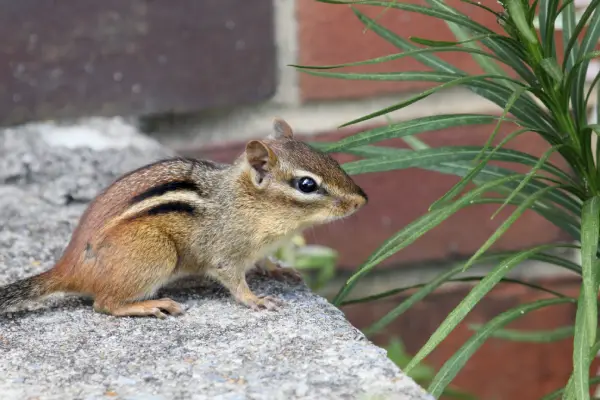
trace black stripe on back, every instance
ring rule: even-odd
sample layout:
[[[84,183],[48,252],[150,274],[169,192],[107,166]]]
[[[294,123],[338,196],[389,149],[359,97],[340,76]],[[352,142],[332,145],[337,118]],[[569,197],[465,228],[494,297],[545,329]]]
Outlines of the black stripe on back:
[[[146,215],[150,216],[157,215],[172,213],[184,213],[190,215],[194,215],[196,209],[191,205],[186,202],[175,201],[169,202],[158,205],[149,209],[137,216],[142,216]]]
[[[130,200],[130,204],[138,203],[146,199],[153,197],[160,196],[168,192],[179,191],[193,191],[202,196],[202,193],[198,186],[194,182],[190,181],[183,180],[181,181],[173,181],[162,184],[151,188],[135,196]]]

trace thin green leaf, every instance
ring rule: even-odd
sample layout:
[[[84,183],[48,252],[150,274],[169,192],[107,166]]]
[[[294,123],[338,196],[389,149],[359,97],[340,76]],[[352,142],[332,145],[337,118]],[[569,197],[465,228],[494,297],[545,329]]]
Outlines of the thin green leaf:
[[[549,22],[549,17],[552,13],[550,9],[549,9],[551,5],[558,6],[558,2],[552,2],[548,0],[541,0],[539,7],[539,23],[540,27],[539,29],[540,33],[541,41],[544,47],[544,55],[547,57],[551,57],[555,58],[555,48],[553,44],[553,33],[554,25],[553,20]],[[548,41],[549,37],[551,39]]]
[[[537,42],[537,38],[535,34],[532,30],[528,23],[526,15],[525,7],[525,3],[520,0],[506,0],[505,4],[509,13],[510,17],[515,24],[524,39],[533,44]]]
[[[541,60],[540,64],[543,69],[548,73],[555,82],[556,86],[562,82],[563,76],[562,70],[561,70],[556,61],[556,59],[552,58],[546,58]]]
[[[579,58],[569,73],[568,73],[565,85],[566,88],[572,88],[577,77],[577,75],[582,69],[584,66],[582,65],[586,62],[585,69],[587,69],[590,60],[595,58],[600,57],[600,51],[593,51],[585,54]],[[583,104],[587,104],[589,98],[590,92],[594,85],[595,81],[593,81],[587,94],[585,100]]]
[[[393,32],[378,24],[372,19],[355,9],[353,11],[357,17],[364,25],[368,26],[371,30],[382,38],[401,50],[415,51],[420,49],[405,39],[397,35]],[[413,57],[417,60],[439,72],[451,73],[463,76],[466,76],[465,72],[450,64],[431,54],[417,54]]]
[[[584,105],[585,103],[585,105],[586,110],[589,104],[589,100],[593,91],[594,88],[597,84],[600,79],[600,73],[598,73],[594,78],[590,84],[590,86],[586,95]],[[600,103],[596,103],[596,106],[600,105]],[[597,93],[600,94],[600,90],[598,90]]]
[[[589,352],[590,344],[589,346],[590,339],[589,335],[590,329],[588,316],[586,312],[585,295],[583,291],[580,294],[576,315],[573,351],[573,373],[572,378],[567,386],[566,395],[581,400],[589,400],[589,378],[591,359]]]
[[[449,201],[453,200],[458,194],[462,192],[467,185],[473,181],[473,180],[492,158],[496,152],[511,140],[521,134],[529,131],[529,129],[519,129],[506,136],[493,150],[486,155],[485,159],[480,161],[476,166],[440,198],[431,204],[429,210],[437,209],[440,205],[445,204]],[[481,152],[477,155],[476,160],[480,156]]]
[[[461,2],[466,3],[471,5],[482,9],[490,13],[491,13],[497,17],[501,16],[500,15],[500,13],[499,13],[479,2],[470,0],[461,0]]]
[[[520,182],[517,188],[507,197],[505,201],[494,213],[491,218],[492,219],[496,217],[499,213],[529,182],[533,178],[546,162],[550,156],[562,146],[560,145],[558,146],[554,146],[549,149],[543,153],[538,162],[526,175],[524,179]]]
[[[560,257],[548,254],[539,254],[531,258],[532,259],[552,264],[556,266],[560,266],[578,274],[581,275],[581,266],[567,259]],[[577,246],[573,246],[573,248],[578,248]]]
[[[559,396],[567,391],[570,386],[572,386],[573,379],[573,375],[571,375],[566,388],[563,388],[550,393],[542,398],[542,400],[551,400],[555,399]],[[600,342],[595,343],[590,352],[590,357],[595,357],[600,349]],[[588,380],[590,384],[600,383],[600,377],[595,377]]]
[[[582,125],[586,124],[587,114],[587,110],[585,109],[584,98],[585,83],[587,70],[589,65],[589,61],[584,59],[578,66],[575,80],[571,89],[571,93],[573,101],[573,108],[575,115],[575,119]],[[595,6],[595,10],[590,20],[589,25],[581,43],[581,54],[586,55],[594,51],[600,39],[600,8],[596,7],[600,4],[600,0],[595,0],[586,8],[586,13]],[[578,64],[575,61],[572,65]],[[575,54],[575,46],[573,52]]]
[[[557,204],[541,208],[535,208],[534,211],[539,212],[544,212],[544,217],[548,218],[548,214],[558,213],[561,221],[568,225],[560,227],[571,234],[575,235],[574,238],[579,238],[579,229],[572,223],[580,216],[581,210],[581,202],[576,196],[566,196],[557,191],[548,193],[548,200]],[[464,177],[473,170],[471,162],[465,161],[455,161],[440,160],[432,164],[420,165],[419,168],[457,176]],[[371,158],[400,156],[409,158],[413,151],[406,149],[401,149],[371,146],[361,146],[347,151],[348,153],[363,157]],[[514,174],[515,171],[493,165],[486,165],[473,179],[473,184],[478,185],[506,176]],[[548,186],[536,179],[528,184],[523,190],[524,195],[530,195]],[[494,190],[501,194],[507,194],[516,188],[517,183],[508,183],[505,185],[496,187]],[[563,207],[571,213],[567,216],[559,207]],[[524,200],[527,196],[519,196],[519,200]],[[546,202],[541,201],[537,203],[540,206]],[[555,223],[558,221],[552,220],[551,222]],[[565,214],[564,218],[561,214]]]
[[[445,115],[437,115],[418,118],[368,130],[342,139],[336,142],[331,143],[324,147],[326,152],[337,152],[346,151],[351,148],[370,144],[389,139],[401,137],[426,132],[447,129],[453,127],[458,127],[474,125],[485,125],[490,123],[497,119],[497,116],[476,114],[447,114]]]
[[[507,218],[475,253],[465,265],[465,270],[468,268],[504,234],[521,215],[535,203],[535,201],[544,196],[548,191],[557,189],[557,187],[548,187],[532,195],[520,204],[511,215]]]
[[[414,366],[418,364],[433,351],[464,318],[479,301],[511,270],[534,254],[539,253],[556,246],[553,245],[542,245],[519,253],[504,260],[500,263],[477,285],[468,294],[452,311],[413,358],[410,363],[404,370],[407,374]]]
[[[597,180],[600,181],[600,140],[596,140],[596,172]],[[598,89],[597,88],[596,99],[595,109],[596,113],[596,121],[594,122],[599,122],[598,120],[600,117],[600,90]],[[593,84],[599,80],[600,76],[600,71],[595,78]]]
[[[598,242],[600,229],[600,197],[597,196],[585,201],[583,205],[581,222],[582,226],[581,251],[582,262],[583,280],[582,290],[584,294],[583,304],[585,305],[588,323],[588,330],[589,343],[590,348],[596,341],[597,311],[598,282],[597,263]]]
[[[507,73],[495,62],[488,57],[481,56],[473,52],[472,56],[479,66],[488,74],[507,76]],[[471,36],[469,31],[454,23],[447,21],[446,22],[449,28],[458,40],[465,44],[465,47],[480,50],[480,47],[474,42],[469,40]],[[456,14],[460,14],[457,10],[451,7],[439,0],[425,0],[432,6]],[[486,39],[492,35],[479,35],[481,41],[487,43]],[[518,86],[508,82],[503,81],[502,83],[514,89]],[[494,35],[496,37],[502,37],[499,35]]]
[[[455,46],[457,45],[471,43],[485,38],[492,37],[497,37],[501,35],[495,34],[482,34],[484,35],[479,35],[465,39],[459,39],[459,41],[448,41],[432,40],[418,37],[410,36],[408,39],[415,43],[428,46],[437,47]]]
[[[564,396],[561,398],[564,400],[575,400],[576,395],[574,389],[574,382],[573,375],[571,375],[568,381],[564,392]]]
[[[552,207],[545,203],[540,202],[539,206],[537,205],[532,208],[532,210],[559,228],[566,233],[570,235],[573,240],[578,240],[580,237],[580,231],[579,227],[577,223],[577,219],[571,218],[570,219],[571,215],[563,212],[557,214],[557,209]]]
[[[564,388],[557,390],[543,397],[541,400],[552,400],[556,399],[565,392]],[[594,384],[600,383],[600,376],[596,376],[589,379],[589,384],[590,386]]]
[[[422,81],[445,82],[435,87],[428,89],[401,102],[394,105],[353,120],[340,126],[342,127],[365,121],[406,107],[439,91],[471,82],[478,84],[486,83],[494,85],[498,88],[507,89],[504,87],[484,79],[491,78],[506,80],[522,86],[521,82],[508,77],[497,75],[483,75],[463,76],[457,78],[455,74],[448,74],[436,72],[420,72],[376,73],[340,73],[305,70],[304,72],[310,75],[333,78],[356,80],[400,81]]]
[[[357,5],[361,4],[366,5],[389,7],[409,12],[413,12],[443,20],[452,22],[481,34],[494,34],[494,32],[485,26],[474,21],[461,14],[457,14],[437,8],[430,8],[408,3],[379,1],[367,0],[347,2],[346,1],[324,0],[324,2],[336,4],[350,4]]]
[[[526,92],[526,88],[520,87],[515,90],[508,100],[504,108],[501,116],[498,120],[494,129],[481,151],[481,153],[476,159],[476,161],[480,159],[481,155],[487,151],[491,145],[496,136],[498,132],[502,122],[507,120],[507,116],[513,106],[518,99]]]
[[[453,276],[461,272],[462,268],[460,264],[444,272],[436,277],[389,312],[383,317],[375,323],[365,330],[365,335],[370,336],[378,332],[379,332],[400,316],[400,315],[431,293],[440,286],[448,281]]]
[[[535,77],[525,65],[521,61],[523,56],[522,45],[511,38],[500,35],[485,37],[480,39],[481,43],[487,47],[502,60],[502,62],[507,64],[532,86],[536,82]],[[472,54],[473,58],[487,74],[506,75],[508,74],[495,62],[489,58],[483,57],[477,54]],[[449,21],[445,21],[456,38],[460,40],[466,40],[471,36],[471,32],[466,28]],[[439,9],[459,15],[464,15],[454,8],[450,7],[447,3],[441,0],[426,0],[428,4]],[[500,83],[514,90],[518,86],[506,81]],[[474,49],[480,49],[476,43],[468,43],[466,46]],[[499,14],[494,13],[498,19]]]
[[[378,64],[386,62],[393,61],[403,58],[409,57],[413,57],[420,55],[446,52],[469,53],[477,54],[497,60],[502,61],[500,58],[493,54],[488,53],[484,51],[470,48],[460,47],[431,47],[429,48],[420,48],[413,50],[388,55],[369,59],[361,61],[340,64],[324,65],[314,66],[316,65],[305,65],[289,64],[288,66],[302,70],[303,69],[312,70],[322,70],[343,68],[366,65]]]
[[[507,182],[514,181],[520,178],[521,174],[515,174],[498,179],[484,184],[468,193],[456,202],[438,210],[433,211],[424,215],[406,226],[382,244],[353,275],[349,278],[345,284],[340,290],[333,300],[334,305],[339,305],[344,299],[360,279],[368,273],[377,265],[411,243],[461,209],[470,205],[472,200],[476,200],[480,196],[489,190],[494,188]]]
[[[425,143],[414,136],[407,136],[402,138],[403,141],[412,149],[417,151],[422,150],[429,149],[430,147]]]
[[[570,215],[560,211],[555,206],[551,206],[551,202],[538,200],[532,205],[530,209],[535,212],[567,233],[570,233],[576,241],[580,236],[580,232],[575,222],[577,220]],[[503,199],[495,197],[484,198],[477,201],[476,204],[498,204],[503,202]],[[518,199],[511,201],[512,205],[518,206],[528,199],[517,194]],[[581,274],[581,268],[570,268],[566,266],[564,267],[569,269],[580,274]],[[503,188],[496,188],[493,190],[501,194],[505,194]],[[550,192],[555,194],[562,195],[558,192]]]
[[[498,329],[530,312],[550,306],[577,302],[573,299],[561,298],[557,299],[548,299],[540,300],[527,304],[520,305],[500,314],[487,323],[471,337],[467,341],[449,360],[445,362],[432,381],[427,391],[436,398],[440,396],[448,384],[453,380],[469,359],[484,342],[489,337]]]
[[[568,57],[571,53],[572,49],[576,46],[579,35],[582,31],[591,16],[593,11],[597,8],[600,3],[600,0],[592,0],[586,8],[574,29],[570,33],[570,38],[564,51],[565,56]],[[568,5],[567,6],[572,8],[574,14],[566,16],[570,19],[573,18],[572,21],[575,22],[575,8],[574,4]],[[566,66],[566,64],[563,64],[563,70]]]
[[[536,77],[531,70],[522,60],[526,59],[525,52],[522,44],[509,37],[499,36],[501,37],[492,37],[480,40],[481,42],[493,52],[498,58],[502,59],[504,64],[509,64],[514,71],[530,85],[535,86],[537,81]]]
[[[557,16],[562,14],[561,13],[564,11],[565,7],[570,6],[568,5],[574,4],[574,0],[564,0],[561,5],[558,9],[558,11]],[[557,25],[557,29],[560,25],[560,29],[562,29],[562,25],[561,21],[557,19],[556,21],[555,19],[555,24]],[[576,17],[575,19],[577,20],[578,11],[576,9],[575,13]]]
[[[574,326],[566,326],[550,330],[532,331],[527,331],[504,329],[500,329],[492,333],[489,337],[511,341],[531,343],[549,343],[566,339],[572,337],[574,333]],[[471,325],[470,329],[477,331],[481,329],[482,325]]]
[[[569,187],[573,194],[566,195],[559,191],[550,191],[546,199],[537,201],[531,209],[570,235],[575,240],[580,240],[580,226],[578,222],[581,212],[581,202],[579,198],[585,195],[577,192],[576,188]],[[470,162],[458,162],[444,162],[421,166],[419,168],[457,176],[464,177],[473,170]],[[398,154],[409,155],[412,150],[370,146],[364,146],[351,149],[347,152],[363,157],[377,157],[381,156],[394,157]],[[473,179],[473,183],[478,186],[502,177],[514,174],[514,171],[492,165],[486,165],[477,176]],[[519,194],[515,200],[520,202],[525,200],[530,195],[549,186],[535,178],[522,190],[523,194]],[[502,195],[507,195],[517,187],[517,183],[510,182],[496,187],[492,190]],[[497,198],[495,202],[500,203],[501,199]],[[423,142],[420,146],[427,147]],[[575,272],[581,271],[579,267]],[[490,198],[484,201],[492,201]],[[567,212],[563,211],[562,206]]]
[[[532,25],[536,15],[536,10],[539,3],[539,0],[534,0],[533,3],[529,9],[528,14],[528,25]]]
[[[434,202],[429,208],[430,211],[449,201],[458,195],[472,180],[494,155],[497,150],[510,140],[521,133],[528,131],[528,129],[523,129],[511,134],[504,140],[476,167],[467,175],[456,184],[439,199]],[[506,116],[514,104],[526,89],[524,88],[517,88],[513,94],[509,99],[492,133],[486,142],[480,153],[479,153],[475,159],[475,163],[479,160],[483,153],[487,152],[488,149],[499,130],[502,121],[506,120]]]
[[[573,357],[573,381],[572,390],[577,399],[589,399],[589,372],[591,361],[590,350],[596,341],[596,333],[598,322],[598,308],[597,304],[598,294],[597,259],[598,244],[600,225],[600,197],[596,196],[585,201],[582,208],[581,251],[583,279],[576,317]]]
[[[562,18],[562,27],[563,37],[564,43],[570,43],[575,29],[575,7],[572,3],[562,8],[564,9],[561,14]],[[573,45],[569,48],[565,47],[564,52],[563,70],[569,71],[576,61],[578,54],[578,47],[576,42],[573,42]],[[569,52],[567,53],[567,49]]]
[[[346,172],[352,175],[386,171],[416,167],[422,167],[443,162],[460,161],[471,161],[480,152],[480,147],[476,146],[448,146],[409,152],[399,152],[394,156],[375,158],[370,158],[346,163],[342,166]],[[512,162],[534,167],[538,164],[539,159],[529,154],[510,149],[500,148],[493,153],[491,153],[490,160],[494,160],[508,162]],[[550,163],[546,162],[541,165],[540,168],[564,180],[569,180],[564,171]]]
[[[365,303],[383,299],[397,295],[407,291],[424,287],[426,283],[423,283],[390,290],[373,295],[368,296],[344,301],[339,305],[344,306],[355,304]],[[500,283],[507,283],[518,284],[523,286],[559,297],[569,297],[561,293],[528,282],[510,278],[503,278]],[[481,276],[475,276],[459,278],[448,279],[447,282],[462,282],[481,281],[486,275]],[[489,262],[492,260],[505,257],[509,254],[495,254],[488,257],[482,257],[479,262]]]
[[[531,101],[526,101],[526,99],[520,99],[514,111],[514,115],[533,129],[539,130],[548,134],[560,136],[560,130],[556,129],[548,117],[547,112]],[[513,91],[504,87],[499,88],[491,82],[476,82],[466,83],[466,87],[473,92],[487,99],[503,108],[511,95]],[[415,50],[417,47],[389,30],[376,23],[365,15],[354,9],[353,11],[361,21],[382,38],[398,48],[405,50]],[[466,76],[465,72],[442,60],[438,57],[428,54],[422,54],[414,56],[414,58],[429,67],[437,71],[456,74]]]

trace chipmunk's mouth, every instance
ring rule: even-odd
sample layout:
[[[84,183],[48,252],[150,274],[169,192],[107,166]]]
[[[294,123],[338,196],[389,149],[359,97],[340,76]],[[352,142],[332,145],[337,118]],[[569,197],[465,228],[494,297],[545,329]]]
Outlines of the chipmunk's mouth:
[[[360,196],[353,196],[349,198],[340,199],[336,202],[341,210],[342,218],[344,218],[352,215],[362,208],[367,202],[366,197]]]
[[[355,208],[353,207],[346,207],[342,209],[338,209],[330,214],[329,219],[330,222],[344,219],[349,217],[355,214],[361,207],[360,206]]]

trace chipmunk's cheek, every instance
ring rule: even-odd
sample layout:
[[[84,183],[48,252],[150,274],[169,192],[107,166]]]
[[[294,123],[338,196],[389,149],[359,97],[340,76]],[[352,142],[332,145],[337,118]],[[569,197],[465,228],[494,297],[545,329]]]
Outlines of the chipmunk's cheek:
[[[343,199],[337,198],[332,201],[332,209],[333,211],[331,212],[333,219],[336,219],[344,217],[347,213],[347,207]]]

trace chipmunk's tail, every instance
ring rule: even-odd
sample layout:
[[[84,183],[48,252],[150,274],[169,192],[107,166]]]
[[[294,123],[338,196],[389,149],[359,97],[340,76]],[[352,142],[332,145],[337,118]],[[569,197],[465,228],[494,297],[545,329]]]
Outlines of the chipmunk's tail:
[[[20,280],[0,288],[0,311],[12,307],[17,306],[28,300],[34,300],[52,293],[58,289],[54,279],[52,277],[52,270],[37,275]]]

